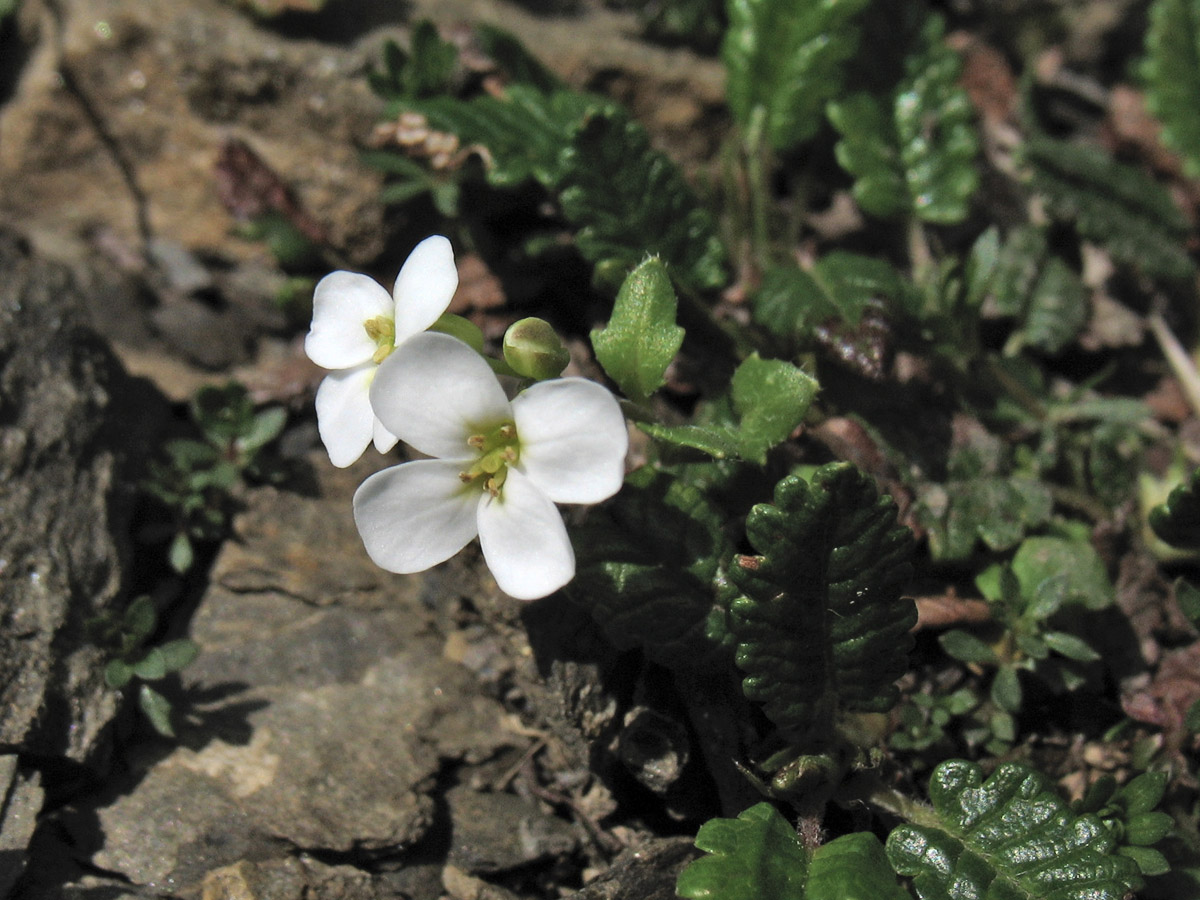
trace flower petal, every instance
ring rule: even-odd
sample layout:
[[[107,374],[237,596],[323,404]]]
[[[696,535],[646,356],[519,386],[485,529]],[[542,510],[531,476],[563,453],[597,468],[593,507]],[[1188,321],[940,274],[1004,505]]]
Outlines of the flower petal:
[[[535,384],[516,397],[511,404],[520,445],[519,467],[539,489],[557,503],[595,503],[608,498],[620,490],[624,477],[624,461],[628,446],[628,435],[624,417],[614,396],[601,385],[583,378],[562,378]]]
[[[510,469],[499,497],[493,498],[485,494],[478,507],[478,528],[484,558],[498,585],[504,592],[517,599],[530,600],[543,597],[566,585],[575,575],[575,557],[561,516],[551,500],[518,471]]]
[[[512,411],[503,390],[485,360],[463,342],[444,334],[425,332],[409,339],[380,365],[370,392],[371,404],[385,428],[422,453],[440,458],[465,459],[476,455],[466,442],[469,436],[511,419]]]
[[[384,570],[408,574],[422,571],[448,559],[464,547],[477,534],[476,513],[479,502],[479,488],[464,486],[458,476],[460,467],[453,462],[437,460],[418,460],[389,468],[370,476],[356,491],[353,502],[354,518],[368,555]]]
[[[374,417],[373,438],[374,446],[379,453],[386,453],[394,447],[398,441],[398,437],[387,430],[380,421]]]
[[[349,466],[359,458],[372,439],[376,420],[369,401],[369,388],[376,368],[372,363],[354,368],[331,372],[319,385],[315,399],[319,434],[333,464],[341,468]]]
[[[444,236],[436,235],[424,240],[416,246],[401,268],[393,292],[395,303],[396,347],[408,338],[426,330],[446,311],[458,285],[458,275],[450,242]]]
[[[346,271],[336,271],[322,278],[314,290],[312,323],[305,341],[305,352],[317,365],[330,369],[346,369],[362,364],[371,359],[378,347],[367,333],[363,324],[369,320],[380,316],[393,317],[394,304],[386,289],[367,276]]]

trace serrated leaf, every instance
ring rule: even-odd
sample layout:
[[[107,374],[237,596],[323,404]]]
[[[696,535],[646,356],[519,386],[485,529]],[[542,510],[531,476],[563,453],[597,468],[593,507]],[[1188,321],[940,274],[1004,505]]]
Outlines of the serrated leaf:
[[[1056,218],[1073,221],[1081,236],[1105,246],[1114,257],[1149,274],[1172,278],[1189,278],[1195,268],[1183,244],[1190,226],[1163,187],[1141,169],[1118,162],[1101,149],[1044,137],[1029,137],[1022,147],[1023,158],[1032,170],[1032,189],[1044,197],[1049,212]]]
[[[1022,596],[1026,598],[1034,597],[1040,585],[1049,578],[1064,578],[1066,582],[1064,603],[1077,604],[1091,610],[1103,609],[1115,602],[1115,590],[1108,576],[1103,562],[1090,544],[1084,542],[1055,537],[1045,536],[1030,538],[1024,541],[1012,560],[1012,569],[1020,585]]]
[[[692,862],[679,874],[675,892],[681,897],[699,900],[806,900],[804,884],[808,875],[809,859],[794,830],[778,811],[766,803],[759,803],[741,813],[737,819],[717,818],[706,822],[697,834],[695,845],[709,854]]]
[[[142,684],[139,690],[138,698],[139,706],[156,732],[165,737],[176,737],[171,721],[172,704],[164,696],[146,684]]]
[[[840,94],[846,63],[857,50],[859,35],[853,19],[868,0],[825,0],[819,3],[797,3],[793,0],[731,0],[728,5],[730,22],[721,51],[727,73],[726,98],[737,123],[746,131],[756,116],[762,117],[766,136],[776,150],[786,150],[813,136],[821,124],[821,112],[826,101]]]
[[[637,264],[648,254],[660,256],[669,266],[672,278],[683,287],[696,293],[721,288],[727,281],[724,251],[713,216],[699,202],[678,168],[668,157],[654,149],[644,128],[612,105],[580,121],[558,158],[560,177],[555,185],[563,215],[579,229],[574,242],[583,256],[599,268],[618,267],[624,272]]]
[[[732,378],[731,395],[734,409],[740,419],[736,434],[741,455],[748,460],[764,465],[769,450],[787,439],[803,420],[818,388],[817,381],[790,363],[780,360],[761,360],[755,352],[739,365]]]
[[[868,307],[882,299],[898,296],[903,290],[902,278],[886,260],[835,250],[820,259],[810,271],[781,266],[767,270],[759,290],[751,297],[754,320],[773,334],[789,342],[809,337],[815,327],[831,320],[857,326]]]
[[[910,900],[910,895],[898,884],[879,839],[869,831],[844,835],[818,848],[814,853],[810,863],[805,896],[806,900]]]
[[[1186,172],[1193,178],[1200,177],[1200,4],[1193,0],[1156,0],[1149,6],[1149,25],[1146,35],[1146,56],[1141,70],[1147,86],[1146,99],[1147,107],[1162,123],[1162,137],[1167,144],[1182,154]]]
[[[929,789],[937,825],[902,825],[893,830],[886,843],[887,856],[897,873],[913,878],[913,885],[921,900],[962,900],[969,897],[1009,900],[1037,896],[1049,900],[1120,900],[1142,885],[1135,862],[1114,852],[1115,836],[1093,815],[1076,816],[1052,788],[1051,780],[1024,765],[1003,763],[985,783],[979,765],[952,760],[936,767]]]
[[[883,218],[906,214],[931,223],[950,224],[964,220],[969,210],[969,202],[979,183],[974,163],[978,147],[972,107],[964,90],[957,84],[961,65],[957,56],[944,42],[942,19],[931,15],[922,32],[923,46],[906,59],[906,74],[890,96],[879,99],[862,93],[829,103],[828,118],[842,137],[835,150],[839,164],[857,179],[852,192],[863,210]]]
[[[1165,502],[1151,509],[1148,516],[1149,524],[1157,536],[1165,542],[1177,547],[1191,549],[1200,548],[1200,468],[1196,468],[1187,480],[1172,490]]]
[[[609,504],[593,510],[585,522],[571,531],[577,558],[577,575],[567,589],[569,598],[588,609],[618,649],[641,646],[649,657],[671,668],[702,664],[713,648],[705,636],[706,623],[716,601],[716,578],[724,560],[731,552],[723,532],[723,516],[698,489],[670,476],[644,468],[630,475],[624,488]]]
[[[777,483],[773,505],[759,504],[746,519],[747,538],[759,555],[736,558],[729,577],[741,593],[730,605],[729,629],[737,644],[736,662],[745,673],[743,692],[760,704],[785,737],[800,748],[829,736],[837,710],[883,712],[893,707],[898,695],[893,682],[906,670],[916,605],[898,595],[911,573],[912,535],[896,523],[896,507],[889,497],[880,497],[873,483],[849,464],[834,462],[815,471],[811,483],[793,475]]]
[[[685,330],[676,324],[677,299],[670,277],[660,259],[651,258],[644,261],[627,276],[616,298],[611,318],[606,326],[590,333],[597,360],[630,400],[643,404],[664,383],[664,374],[682,345]]]

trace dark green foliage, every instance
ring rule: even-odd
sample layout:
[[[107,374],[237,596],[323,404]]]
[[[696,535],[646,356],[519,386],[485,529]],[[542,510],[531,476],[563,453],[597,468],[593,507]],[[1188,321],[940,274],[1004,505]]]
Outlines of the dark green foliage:
[[[1143,772],[1119,788],[1113,776],[1105,775],[1092,784],[1083,798],[1072,805],[1075,812],[1093,813],[1113,831],[1117,838],[1117,852],[1134,860],[1143,875],[1161,875],[1171,868],[1165,857],[1151,846],[1166,838],[1174,829],[1174,821],[1170,815],[1156,809],[1162,800],[1168,783],[1166,772]]]
[[[906,57],[904,77],[890,94],[881,98],[862,93],[829,102],[829,119],[842,137],[836,149],[839,164],[856,178],[853,194],[864,211],[883,218],[910,216],[932,223],[949,224],[964,220],[979,180],[973,162],[979,150],[970,101],[957,82],[961,65],[956,54],[943,43],[941,18],[931,16],[922,32],[923,49]]]
[[[1200,469],[1195,469],[1187,481],[1172,490],[1165,502],[1151,509],[1148,517],[1150,526],[1158,537],[1167,543],[1180,548],[1195,549],[1200,548]]]
[[[1078,275],[1062,260],[1049,254],[1045,236],[1041,230],[1028,227],[1018,229],[1008,236],[1000,253],[993,277],[992,311],[998,315],[1016,318],[1018,325],[1005,350],[1013,354],[1026,345],[1050,353],[1059,352],[1072,342],[1087,322],[1090,312],[1088,292]]]
[[[969,558],[980,541],[991,550],[1004,550],[1016,546],[1029,530],[1043,525],[1049,518],[1053,506],[1052,497],[1044,484],[1032,478],[1017,476],[980,475],[929,488],[922,498],[921,522],[928,528],[930,550],[935,559],[958,560]]]
[[[1182,154],[1188,174],[1194,177],[1200,176],[1200,4],[1193,0],[1156,0],[1149,8],[1149,27],[1146,37],[1146,57],[1141,70],[1147,86],[1146,98],[1149,109],[1163,123],[1162,136],[1167,143]]]
[[[477,22],[473,28],[475,38],[481,49],[513,83],[531,86],[544,93],[549,94],[566,89],[567,85],[525,48],[517,38],[507,31],[484,22]]]
[[[703,52],[713,52],[718,48],[726,30],[727,22],[725,0],[660,0],[654,3],[636,3],[645,35],[652,40],[670,44],[685,44]]]
[[[963,900],[970,897],[1015,900],[1031,896],[1052,900],[1121,900],[1142,885],[1135,862],[1113,852],[1116,842],[1112,831],[1094,815],[1075,815],[1053,789],[1050,779],[1026,766],[1010,763],[1001,765],[985,782],[979,765],[952,760],[936,767],[929,790],[933,806],[930,824],[899,825],[887,839],[887,855],[897,873],[913,878],[913,885],[921,900]]]
[[[767,803],[760,803],[742,812],[737,819],[717,818],[704,824],[697,835],[696,846],[709,854],[691,863],[680,875],[675,888],[679,896],[696,900],[876,900],[904,900],[909,896],[897,883],[881,844],[872,833],[847,834],[808,853],[785,818]]]
[[[853,20],[868,0],[825,0],[819,3],[790,0],[731,0],[728,4],[730,23],[721,51],[727,70],[727,96],[730,109],[744,133],[759,126],[774,149],[784,151],[813,136],[821,124],[824,105],[841,91],[846,63],[857,50],[859,34]]]
[[[375,92],[386,99],[413,99],[437,95],[446,88],[455,72],[458,60],[458,51],[454,44],[442,40],[432,22],[423,19],[412,28],[409,52],[404,51],[395,41],[388,40],[383,47],[383,68],[368,73],[368,83]]]
[[[584,257],[601,269],[629,270],[648,254],[659,256],[669,264],[671,277],[691,292],[715,290],[726,282],[725,257],[713,217],[697,201],[677,166],[667,157],[651,147],[646,130],[612,107],[581,122],[560,158],[562,175],[555,186],[564,216],[577,227],[576,244]]]
[[[1045,198],[1049,212],[1057,218],[1073,222],[1081,235],[1106,247],[1115,258],[1155,276],[1186,279],[1195,269],[1182,244],[1190,227],[1163,187],[1142,170],[1119,162],[1097,148],[1045,137],[1030,137],[1023,146],[1022,154],[1031,171],[1031,188]]]
[[[831,321],[857,326],[866,310],[884,298],[894,298],[902,293],[905,286],[899,273],[886,261],[843,251],[834,251],[821,258],[810,271],[792,267],[776,267],[766,272],[759,290],[751,297],[754,320],[792,347],[810,338],[815,327]]]
[[[722,530],[723,516],[699,490],[666,474],[644,468],[632,474],[619,495],[607,505],[593,511],[584,524],[572,531],[579,569],[567,592],[579,604],[587,607],[618,648],[641,646],[649,657],[670,667],[702,666],[713,650],[705,637],[706,622],[715,607],[717,577],[732,551]]]
[[[889,497],[880,497],[872,481],[847,464],[834,463],[815,471],[811,483],[798,476],[785,477],[776,487],[773,505],[757,505],[747,518],[746,535],[759,555],[736,557],[729,576],[741,593],[729,606],[729,630],[737,644],[737,665],[747,673],[742,685],[747,698],[760,703],[787,741],[803,747],[829,739],[839,710],[886,712],[897,700],[894,682],[905,670],[916,613],[913,602],[898,595],[911,573],[912,536],[896,523],[896,507]]]

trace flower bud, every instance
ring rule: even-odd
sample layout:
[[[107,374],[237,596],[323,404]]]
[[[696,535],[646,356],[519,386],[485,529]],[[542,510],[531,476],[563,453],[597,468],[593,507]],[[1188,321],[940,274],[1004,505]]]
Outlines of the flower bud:
[[[428,330],[447,334],[460,340],[482,355],[484,351],[484,337],[481,329],[471,321],[461,316],[445,312]]]
[[[569,353],[549,323],[540,318],[530,317],[518,321],[509,327],[504,336],[503,347],[504,359],[517,374],[537,380],[543,380],[558,377],[570,360]]]

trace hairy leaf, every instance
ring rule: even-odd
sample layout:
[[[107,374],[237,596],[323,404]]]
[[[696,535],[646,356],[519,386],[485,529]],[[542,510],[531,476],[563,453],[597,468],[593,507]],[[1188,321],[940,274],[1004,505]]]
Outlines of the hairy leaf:
[[[1045,236],[1039,228],[1019,228],[1009,235],[1000,251],[992,278],[992,313],[1017,318],[1018,326],[1005,351],[1013,354],[1026,345],[1051,353],[1059,352],[1074,339],[1086,324],[1090,313],[1087,290],[1076,273],[1060,259],[1050,255]]]
[[[577,227],[576,244],[584,257],[599,267],[618,267],[623,271],[632,268],[648,254],[661,256],[677,283],[693,291],[708,291],[724,285],[726,278],[724,250],[712,215],[700,205],[678,168],[668,157],[652,148],[645,129],[611,106],[582,120],[559,157],[561,176],[555,185],[564,216]]]
[[[1043,525],[1049,518],[1053,504],[1049,490],[1040,482],[1027,477],[984,476],[952,481],[926,492],[922,498],[921,521],[929,530],[930,550],[935,559],[956,560],[969,558],[980,540],[991,550],[1005,550],[1017,545],[1029,529]]]
[[[1036,597],[1039,587],[1049,579],[1058,578],[1063,580],[1062,603],[1079,605],[1092,610],[1104,609],[1115,601],[1115,591],[1100,557],[1089,543],[1048,536],[1027,538],[1021,545],[1013,559],[1012,569],[1020,586],[1021,593],[1030,603]]]
[[[742,812],[737,819],[717,818],[706,822],[697,834],[696,846],[708,854],[692,862],[680,873],[676,886],[677,895],[693,900],[804,900],[808,896],[803,886],[808,876],[809,859],[794,830],[778,811],[766,803],[760,803]]]
[[[853,20],[868,0],[828,0],[798,3],[794,0],[731,0],[728,5],[730,23],[721,52],[727,71],[727,99],[734,116],[745,131],[756,116],[762,116],[766,135],[774,149],[785,150],[813,136],[820,126],[824,103],[840,94],[846,62],[857,50],[859,35]]]
[[[1116,258],[1153,275],[1175,278],[1189,277],[1195,268],[1183,245],[1189,225],[1162,186],[1139,168],[1121,163],[1099,149],[1067,141],[1033,136],[1023,146],[1024,159],[1031,169],[1032,189],[1043,196],[1052,215],[1058,218],[1073,221],[1081,236],[1104,245]]]
[[[1200,548],[1200,468],[1196,468],[1187,481],[1173,489],[1165,502],[1151,509],[1148,517],[1150,526],[1158,537],[1167,543],[1180,548]]]
[[[1192,177],[1200,177],[1200,4],[1195,0],[1157,0],[1149,7],[1149,26],[1146,36],[1146,57],[1143,64],[1142,73],[1147,85],[1146,101],[1151,112],[1161,121],[1163,140],[1183,155],[1186,171]]]
[[[644,468],[630,475],[624,488],[612,502],[592,511],[584,524],[572,530],[578,564],[577,575],[567,590],[572,600],[588,608],[618,649],[642,646],[649,657],[672,668],[701,664],[713,649],[705,637],[705,623],[715,604],[715,578],[731,551],[722,530],[723,518],[700,491],[666,474]]]
[[[924,46],[906,60],[904,77],[889,97],[878,98],[862,93],[828,104],[829,119],[842,137],[835,150],[839,164],[856,178],[853,193],[863,210],[883,218],[907,214],[931,223],[950,224],[964,220],[979,179],[973,162],[979,150],[971,105],[965,91],[957,84],[961,66],[957,55],[942,41],[943,24],[941,18],[931,15],[923,31]]]
[[[922,900],[956,900],[971,897],[1005,900],[1033,897],[1056,900],[1119,900],[1142,885],[1135,862],[1114,852],[1115,834],[1093,815],[1076,815],[1055,792],[1049,779],[1027,766],[1011,763],[1001,765],[985,783],[980,766],[962,761],[950,761],[937,766],[929,788],[937,825],[902,825],[893,830],[887,841],[887,855],[897,873],[913,878],[913,885]]]
[[[776,486],[773,505],[756,505],[746,520],[747,537],[759,555],[736,558],[729,577],[741,593],[730,605],[729,628],[737,643],[737,665],[747,673],[742,686],[747,698],[762,703],[765,713],[794,744],[802,747],[829,737],[837,710],[886,712],[898,698],[893,682],[905,671],[916,605],[898,594],[911,573],[912,536],[896,523],[895,503],[879,495],[872,481],[848,464],[834,463],[819,468],[809,482],[798,476],[788,476]]]
[[[637,403],[644,403],[664,382],[664,373],[682,345],[684,329],[676,325],[676,295],[665,267],[658,258],[650,258],[633,270],[624,281],[618,293],[609,324],[590,333],[597,360],[626,395]]]
[[[697,450],[717,459],[737,458],[739,454],[739,443],[733,429],[728,427],[693,425],[666,426],[653,423],[637,423],[638,427],[648,435],[673,446]]]
[[[790,363],[780,360],[761,360],[755,352],[739,366],[732,377],[731,394],[734,409],[739,418],[739,426],[735,432],[742,458],[763,464],[770,449],[786,440],[802,421],[815,395],[817,388],[817,381]]]

